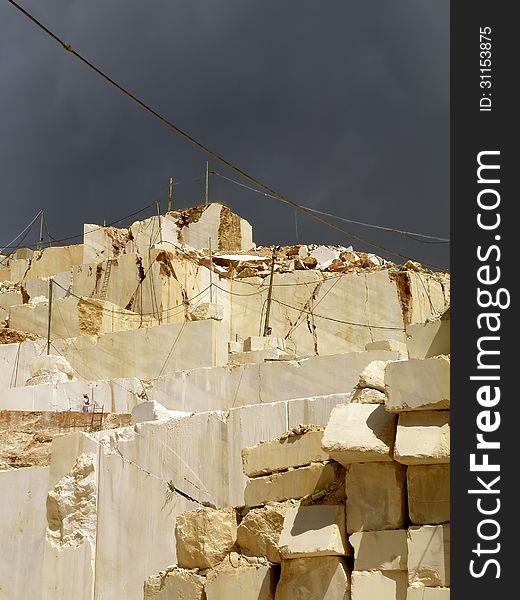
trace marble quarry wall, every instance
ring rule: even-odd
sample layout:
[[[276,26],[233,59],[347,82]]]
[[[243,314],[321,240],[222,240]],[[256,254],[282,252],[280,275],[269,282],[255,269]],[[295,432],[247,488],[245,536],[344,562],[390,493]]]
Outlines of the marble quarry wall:
[[[254,244],[251,225],[222,204],[214,203],[143,219],[124,229],[86,224],[82,244],[38,250],[20,248],[2,259],[0,290],[0,594],[1,600],[182,600],[273,599],[412,600],[449,598],[449,318],[449,273],[431,272],[412,260],[401,266],[349,247],[303,244],[273,249]],[[266,319],[271,273],[272,277],[268,329]]]

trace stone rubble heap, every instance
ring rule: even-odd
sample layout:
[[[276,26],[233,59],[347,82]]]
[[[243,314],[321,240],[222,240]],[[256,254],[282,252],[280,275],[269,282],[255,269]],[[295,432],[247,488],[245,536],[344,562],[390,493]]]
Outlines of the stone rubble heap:
[[[244,494],[245,506],[234,508],[201,508],[178,515],[175,530],[178,564],[146,580],[143,600],[249,598],[257,600],[291,600],[295,598],[338,600],[413,600],[426,598],[446,600],[450,597],[449,424],[449,355],[419,360],[374,361],[368,364],[347,401],[334,407],[326,427],[298,426],[279,438],[242,449],[243,470],[248,479]]]

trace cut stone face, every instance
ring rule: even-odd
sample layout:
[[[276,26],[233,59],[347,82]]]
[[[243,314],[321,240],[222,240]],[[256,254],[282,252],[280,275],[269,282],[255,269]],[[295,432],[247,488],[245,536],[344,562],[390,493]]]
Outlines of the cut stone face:
[[[257,506],[271,502],[280,502],[292,498],[297,499],[324,490],[335,483],[337,479],[341,477],[342,468],[334,463],[312,463],[311,465],[262,477],[257,477],[248,481],[244,492],[244,498],[246,506]]]
[[[392,362],[388,364],[385,374],[386,399],[385,406],[387,411],[396,412],[425,410],[450,409],[450,360],[448,356],[439,356],[422,360],[413,360]]]
[[[351,554],[352,550],[346,539],[345,522],[345,512],[344,505],[312,505],[291,508],[287,511],[279,541],[279,550],[282,558],[296,558],[310,556],[343,555]]]
[[[354,549],[354,569],[357,571],[370,571],[374,570],[383,571],[395,571],[402,570],[406,571],[407,567],[407,531],[403,529],[401,530],[369,531],[352,533],[349,537],[349,541]]]
[[[285,339],[272,336],[250,336],[243,341],[243,352],[254,351],[261,351],[271,349],[278,349],[284,351],[286,350],[286,343]]]
[[[276,569],[268,564],[250,564],[237,556],[235,561],[226,563],[224,567],[220,567],[217,571],[208,573],[205,586],[206,600],[240,599],[273,600],[276,586]]]
[[[394,460],[406,465],[425,464],[435,464],[450,463],[450,411],[421,411],[400,413],[399,418],[394,453]]]
[[[379,340],[367,343],[365,346],[365,350],[390,350],[397,351],[402,359],[408,358],[408,351],[407,344],[404,342],[390,339],[388,340]]]
[[[347,533],[358,531],[378,531],[403,528],[406,518],[406,469],[401,465],[392,461],[392,463],[374,463],[352,464],[347,468],[346,481],[346,513]]]
[[[407,577],[405,571],[384,571],[386,572],[352,571],[351,596],[351,600],[406,600],[407,590]]]
[[[409,587],[407,594],[407,600],[450,600],[450,588],[446,587]]]
[[[411,522],[416,525],[444,523],[450,521],[450,464],[441,464],[439,465],[410,465],[407,470],[407,483],[409,514]]]
[[[309,558],[299,558],[282,561],[281,576],[276,589],[275,600],[315,600],[319,599],[336,600],[350,600],[350,570],[344,558],[333,556],[324,556]]]
[[[424,323],[417,323],[406,328],[407,340],[407,344],[410,358],[416,358],[421,359],[450,353],[450,318],[446,315],[437,320]]]
[[[205,569],[213,567],[222,561],[233,548],[237,540],[237,518],[234,509],[230,508],[217,509],[204,508],[183,513],[177,517],[175,531],[176,540],[177,558],[179,566],[190,569],[197,568]]]
[[[351,403],[336,406],[333,410],[323,436],[322,447],[335,460],[341,464],[346,465],[356,462],[383,461],[391,461],[396,431],[396,415],[386,412],[382,405],[362,404]]]
[[[423,586],[427,587],[444,586],[449,587],[450,583],[450,524],[433,526],[411,527],[408,531],[408,577],[410,586]]]
[[[301,435],[294,435],[256,445],[242,450],[242,456],[245,474],[250,477],[286,470],[291,467],[297,467],[307,465],[312,462],[316,462],[329,460],[329,455],[320,447],[324,431],[309,431]]]

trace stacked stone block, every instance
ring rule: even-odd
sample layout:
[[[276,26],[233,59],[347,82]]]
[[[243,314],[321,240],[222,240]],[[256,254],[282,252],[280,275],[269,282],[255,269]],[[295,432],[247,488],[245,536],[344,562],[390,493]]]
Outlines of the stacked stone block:
[[[194,592],[186,598],[234,598],[286,600],[294,598],[326,598],[330,600],[447,600],[450,594],[449,553],[450,538],[449,477],[449,356],[439,356],[421,360],[375,361],[367,367],[346,403],[335,406],[325,429],[314,426],[299,427],[277,439],[242,450],[244,472],[249,479],[245,491],[246,506],[238,509],[204,509],[184,514],[177,518],[176,538],[179,566],[146,581],[144,599],[179,597],[156,592],[158,577],[163,583],[162,590],[186,585],[188,578]]]

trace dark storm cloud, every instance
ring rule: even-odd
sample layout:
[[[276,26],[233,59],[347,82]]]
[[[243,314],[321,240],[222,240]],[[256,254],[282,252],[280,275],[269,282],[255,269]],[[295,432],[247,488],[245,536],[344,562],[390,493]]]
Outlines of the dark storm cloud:
[[[185,130],[264,182],[302,204],[357,220],[448,236],[449,171],[449,1],[407,0],[310,1],[300,0],[205,0],[149,2],[122,0],[103,1],[25,0],[23,5],[89,59]],[[0,242],[7,242],[44,206],[52,235],[62,237],[80,232],[83,222],[111,221],[160,198],[165,208],[167,180],[185,181],[203,172],[205,156],[127,100],[63,50],[4,1],[0,0],[0,199],[2,206]],[[211,183],[211,198],[224,201],[254,224],[257,243],[290,243],[296,240],[294,210],[214,178]],[[445,266],[448,260],[447,245],[419,244],[404,237],[342,224],[346,228],[405,254]],[[298,215],[299,240],[348,244],[352,241],[304,216]],[[175,187],[175,203],[186,206],[202,200],[203,184],[196,181]],[[216,163],[210,167],[234,178]]]

